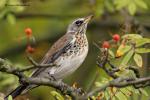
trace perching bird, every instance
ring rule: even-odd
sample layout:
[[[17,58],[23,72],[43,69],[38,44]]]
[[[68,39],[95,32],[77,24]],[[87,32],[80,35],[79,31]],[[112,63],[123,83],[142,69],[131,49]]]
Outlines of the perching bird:
[[[86,35],[87,25],[90,20],[92,17],[93,16],[89,16],[84,18],[79,18],[72,22],[68,27],[66,34],[63,36],[55,43],[54,44],[46,54],[44,58],[42,59],[41,64],[48,64],[53,63],[57,66],[45,68],[39,68],[35,70],[31,77],[53,77],[57,80],[62,79],[67,76],[74,72],[78,67],[82,64],[86,57],[88,52],[88,41]],[[19,86],[7,96],[6,95],[5,100],[7,100],[8,96],[10,95],[14,98],[28,90],[33,88],[37,86],[38,85],[26,85],[22,84]]]

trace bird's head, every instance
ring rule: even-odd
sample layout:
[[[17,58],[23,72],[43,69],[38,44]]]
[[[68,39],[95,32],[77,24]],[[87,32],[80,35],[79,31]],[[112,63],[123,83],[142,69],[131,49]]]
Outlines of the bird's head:
[[[81,33],[81,34],[86,32],[88,22],[92,19],[93,15],[91,15],[83,18],[79,18],[75,20],[70,24],[68,28],[67,33],[70,32]]]

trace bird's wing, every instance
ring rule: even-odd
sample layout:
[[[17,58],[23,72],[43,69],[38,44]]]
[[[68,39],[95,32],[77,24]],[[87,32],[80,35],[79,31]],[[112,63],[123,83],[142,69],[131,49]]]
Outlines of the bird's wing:
[[[54,62],[59,56],[67,51],[71,46],[71,45],[74,41],[73,35],[70,33],[71,34],[66,34],[59,39],[59,40],[54,43],[54,44],[46,54],[43,59],[42,58],[41,64],[49,64]],[[32,75],[33,77],[38,75],[38,74],[44,70],[46,69],[44,68],[40,68],[36,70],[35,71]]]

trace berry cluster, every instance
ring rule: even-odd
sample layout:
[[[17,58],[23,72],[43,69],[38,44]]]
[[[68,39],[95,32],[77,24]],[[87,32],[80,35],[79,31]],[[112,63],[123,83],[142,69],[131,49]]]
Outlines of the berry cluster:
[[[112,37],[114,42],[119,42],[120,40],[120,35],[118,34],[114,34]],[[110,46],[109,41],[104,41],[102,45],[102,48],[108,48],[106,49],[110,48]]]
[[[26,48],[26,52],[28,53],[32,53],[36,50],[30,45],[30,39],[32,36],[32,29],[31,28],[27,28],[23,31],[25,31],[27,37],[28,43],[28,44]]]

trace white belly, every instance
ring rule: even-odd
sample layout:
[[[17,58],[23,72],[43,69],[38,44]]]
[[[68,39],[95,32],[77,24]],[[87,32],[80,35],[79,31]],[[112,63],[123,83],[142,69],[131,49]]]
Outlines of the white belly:
[[[61,65],[56,67],[50,68],[50,71],[48,68],[47,70],[49,74],[53,76],[57,79],[61,79],[71,74],[76,70],[78,69],[76,68],[79,68],[81,64],[82,64],[86,57],[88,52],[88,47],[87,45],[84,49],[84,53],[83,51],[79,51],[83,53],[79,55],[81,56],[73,56],[73,55],[68,58],[59,58],[57,61],[57,65]]]

